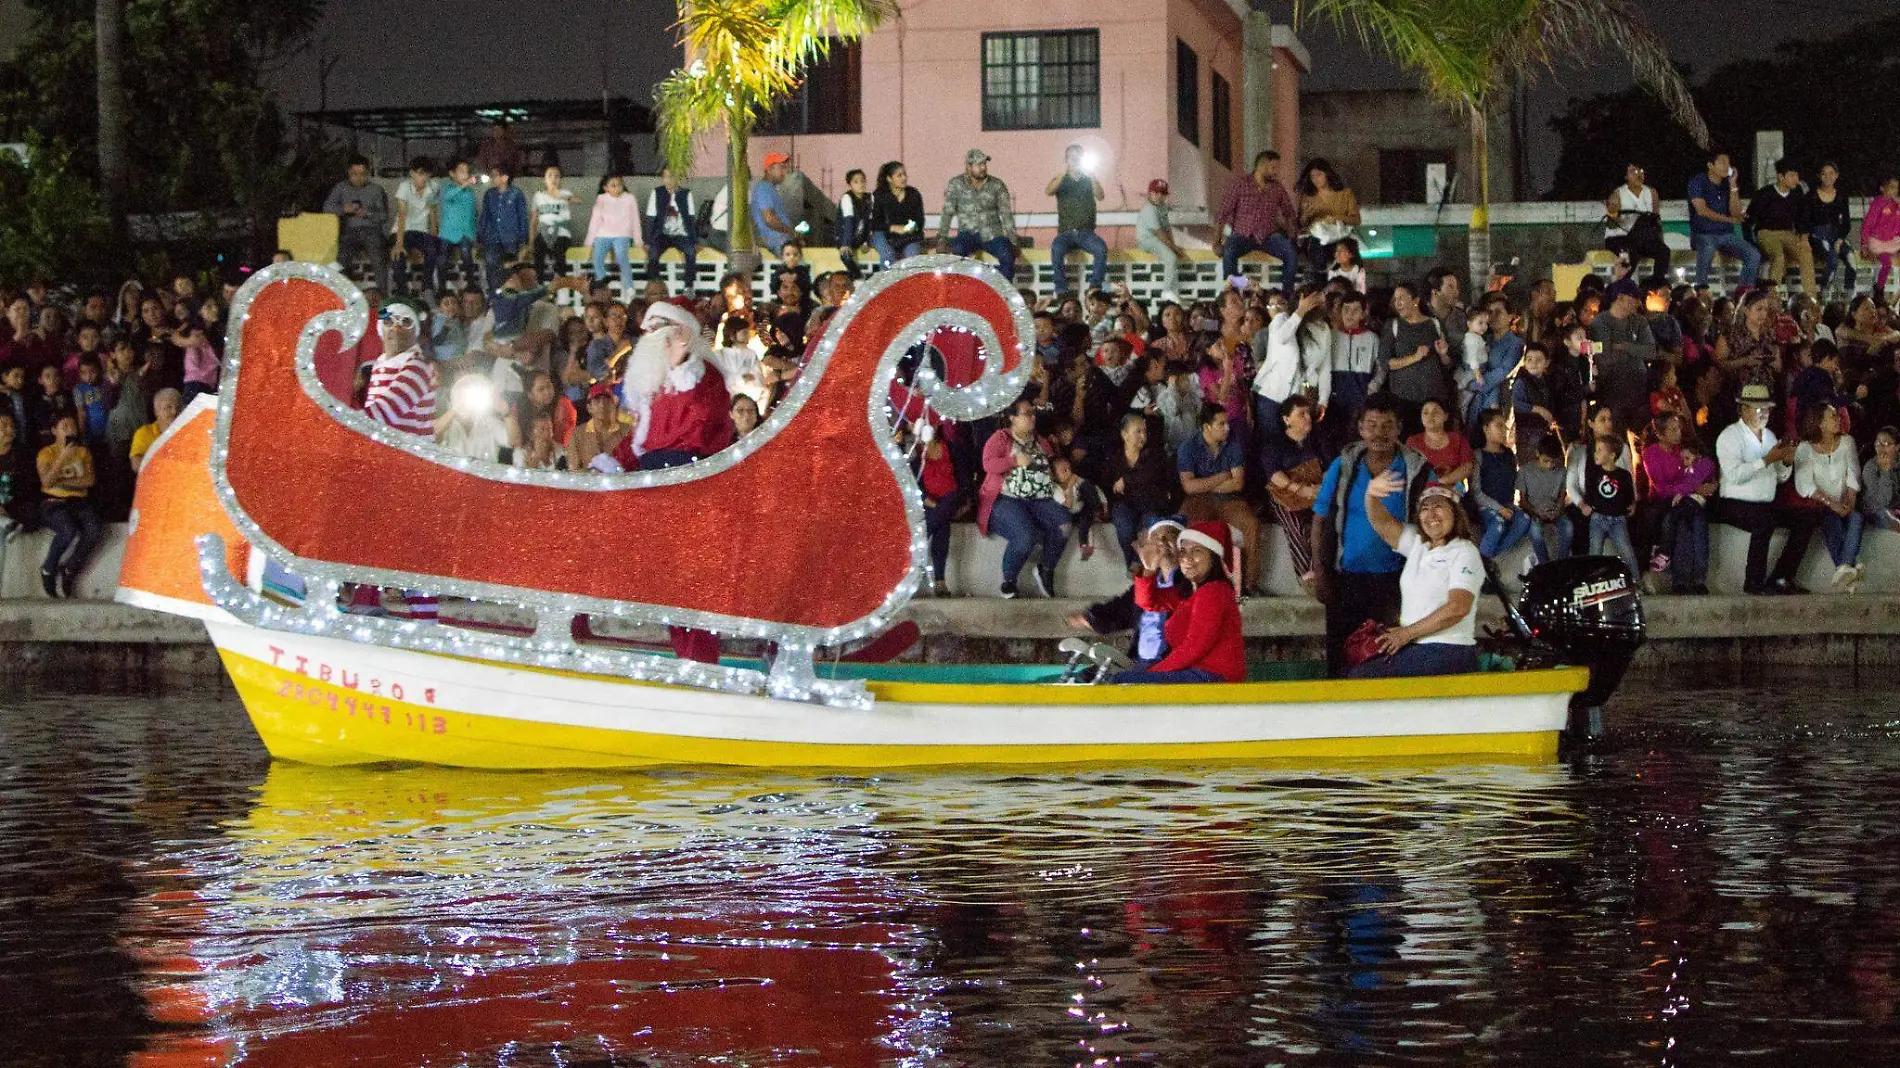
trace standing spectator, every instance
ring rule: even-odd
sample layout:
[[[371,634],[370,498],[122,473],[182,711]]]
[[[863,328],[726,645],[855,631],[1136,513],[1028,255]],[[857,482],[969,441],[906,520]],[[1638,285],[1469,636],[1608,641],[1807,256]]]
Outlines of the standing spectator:
[[[1255,439],[1264,440],[1280,435],[1283,405],[1293,396],[1305,396],[1322,408],[1328,404],[1332,387],[1332,333],[1325,314],[1325,293],[1309,286],[1294,309],[1276,315],[1268,325],[1253,337],[1252,350],[1263,355],[1253,381]]]
[[[1135,546],[1138,533],[1146,530],[1158,518],[1174,513],[1180,499],[1180,484],[1165,448],[1150,444],[1148,419],[1138,411],[1122,415],[1119,447],[1110,452],[1102,464],[1102,480],[1110,494],[1110,516],[1125,563],[1132,574],[1139,566]]]
[[[1691,243],[1696,255],[1696,286],[1708,286],[1712,262],[1718,253],[1741,261],[1740,286],[1753,287],[1761,262],[1760,252],[1737,233],[1737,227],[1746,218],[1740,210],[1740,192],[1738,178],[1727,153],[1715,152],[1707,157],[1705,171],[1690,177],[1686,194],[1690,207]]]
[[[1302,394],[1291,395],[1281,409],[1282,431],[1266,440],[1262,453],[1262,467],[1267,483],[1268,502],[1285,538],[1299,584],[1310,594],[1315,592],[1317,580],[1312,557],[1312,536],[1313,510],[1326,469],[1326,459],[1316,428],[1317,415],[1314,403]]]
[[[772,151],[764,156],[760,178],[752,184],[749,199],[752,222],[758,244],[769,249],[776,255],[785,242],[793,237],[793,226],[787,219],[787,213],[778,185],[784,181],[791,160],[787,154]]]
[[[562,185],[563,175],[560,166],[547,166],[543,173],[543,187],[534,193],[531,205],[534,216],[534,224],[529,235],[529,256],[536,264],[543,277],[551,279],[566,272],[568,252],[574,244],[572,232],[572,206],[577,198],[575,193]]]
[[[884,265],[888,266],[916,254],[922,244],[924,228],[924,215],[921,194],[907,183],[907,171],[901,162],[893,160],[881,165],[872,199],[872,218],[869,239]]]
[[[1640,578],[1642,571],[1630,538],[1629,517],[1634,505],[1635,484],[1631,471],[1624,467],[1617,441],[1608,435],[1596,437],[1592,443],[1582,482],[1584,489],[1577,506],[1588,522],[1590,554],[1601,555],[1606,545],[1611,546],[1634,578]]]
[[[38,448],[41,429],[35,420],[37,408],[27,385],[27,365],[16,362],[0,367],[0,411],[12,416],[18,437],[30,447]]]
[[[42,586],[49,598],[75,598],[78,577],[102,539],[102,527],[89,496],[96,481],[93,453],[80,438],[75,416],[67,412],[56,419],[52,428],[52,443],[40,450],[35,463],[43,497],[41,521],[54,533],[41,567]]]
[[[437,313],[431,317],[429,339],[429,357],[439,363],[452,364],[462,359],[467,350],[467,330],[460,317],[461,301],[457,293],[443,289],[438,298]]]
[[[443,287],[444,246],[437,234],[441,224],[440,185],[432,177],[434,163],[425,157],[417,157],[410,162],[407,181],[398,186],[396,196],[395,240],[392,258],[397,265],[397,291],[406,292],[408,288],[408,252],[412,249],[422,257],[425,281],[430,290],[438,293]]]
[[[1359,412],[1371,393],[1370,384],[1379,365],[1380,337],[1367,326],[1366,300],[1362,292],[1348,292],[1341,297],[1334,308],[1333,340],[1331,356],[1331,383],[1326,422],[1346,429],[1347,433],[1333,433],[1330,439],[1340,445],[1356,424]]]
[[[324,204],[324,212],[339,216],[338,259],[347,271],[355,263],[368,260],[378,285],[386,285],[387,249],[386,239],[390,226],[390,213],[387,196],[381,186],[371,182],[368,159],[358,154],[349,161],[346,179],[333,186]]]
[[[1651,260],[1652,268],[1649,284],[1653,287],[1666,284],[1672,254],[1665,243],[1660,214],[1660,199],[1655,189],[1645,184],[1645,168],[1635,163],[1626,164],[1625,183],[1612,191],[1606,201],[1606,248],[1628,266],[1631,280],[1637,276],[1637,269],[1644,260]]]
[[[38,480],[36,452],[18,438],[14,416],[8,411],[0,408],[0,538],[9,543],[18,535],[33,533],[39,529],[41,493]]]
[[[1425,277],[1426,295],[1426,311],[1442,325],[1443,332],[1447,337],[1456,338],[1467,332],[1466,311],[1461,299],[1461,285],[1457,273],[1447,267],[1440,266],[1432,269]]]
[[[1884,302],[1888,278],[1892,270],[1895,256],[1900,254],[1900,177],[1887,177],[1881,184],[1879,194],[1871,203],[1862,221],[1861,251],[1863,255],[1878,259],[1879,266],[1874,283],[1872,295],[1876,301]]]
[[[1566,513],[1569,505],[1561,439],[1553,433],[1538,438],[1528,460],[1518,466],[1517,497],[1519,506],[1530,521],[1529,531],[1532,541],[1534,564],[1541,564],[1568,556],[1573,540],[1573,532]]]
[[[845,174],[846,192],[839,198],[836,241],[842,264],[852,279],[861,277],[861,269],[857,259],[859,252],[870,245],[873,230],[872,199],[867,187],[866,175],[861,168],[853,168]]]
[[[1367,277],[1356,239],[1348,238],[1333,246],[1332,258],[1326,272],[1326,281],[1330,287],[1335,283],[1342,283],[1348,291],[1364,294],[1367,289]]]
[[[1594,355],[1594,383],[1596,400],[1612,409],[1620,426],[1639,430],[1647,424],[1649,415],[1649,366],[1657,356],[1656,344],[1648,322],[1641,314],[1642,298],[1638,287],[1631,280],[1625,279],[1612,284],[1608,293],[1610,300],[1608,313],[1595,317],[1589,329],[1589,338],[1600,347]]]
[[[988,174],[989,156],[979,148],[966,151],[964,172],[950,179],[946,186],[938,239],[952,254],[969,257],[981,249],[995,258],[1006,283],[1013,286],[1016,254],[1016,229],[1012,199],[1006,183]]]
[[[1865,525],[1889,531],[1900,532],[1900,431],[1891,426],[1883,426],[1875,435],[1873,456],[1867,460],[1861,471],[1861,491],[1858,503]]]
[[[1399,404],[1405,426],[1416,425],[1419,408],[1428,400],[1435,401],[1448,411],[1454,407],[1456,391],[1452,375],[1452,356],[1445,326],[1425,310],[1412,283],[1401,283],[1394,288],[1391,300],[1394,316],[1381,333],[1379,363],[1369,389],[1387,392]]]
[[[1292,236],[1297,229],[1298,219],[1291,196],[1276,176],[1279,159],[1278,152],[1267,150],[1256,154],[1250,176],[1244,178],[1237,176],[1230,180],[1214,220],[1218,228],[1225,228],[1227,233],[1222,248],[1221,276],[1224,281],[1239,275],[1239,257],[1254,251],[1264,251],[1279,260],[1284,279],[1290,279],[1297,270],[1297,256]]]
[[[1408,447],[1425,457],[1432,468],[1436,482],[1464,491],[1464,485],[1475,469],[1476,458],[1468,438],[1462,433],[1451,410],[1433,399],[1420,406],[1419,417],[1422,429],[1407,440]]]
[[[1337,247],[1351,240],[1362,218],[1355,194],[1343,182],[1328,160],[1314,157],[1307,165],[1299,185],[1300,201],[1300,223],[1311,273],[1315,277],[1325,274],[1334,264]]]
[[[1472,496],[1479,509],[1483,525],[1480,552],[1485,559],[1495,559],[1510,551],[1530,534],[1531,517],[1516,505],[1516,489],[1518,482],[1518,464],[1509,447],[1507,416],[1501,411],[1485,410],[1479,418],[1484,443],[1476,455],[1476,468]]]
[[[647,251],[646,275],[649,281],[661,278],[660,257],[668,247],[680,251],[684,261],[683,274],[685,293],[696,292],[698,231],[697,211],[692,190],[681,185],[678,175],[670,167],[662,169],[660,185],[649,194],[644,228]]]
[[[1036,411],[1032,401],[1020,399],[1009,408],[1007,426],[998,429],[985,444],[981,460],[985,475],[980,494],[978,528],[987,536],[991,527],[1006,540],[1002,569],[1001,596],[1007,599],[1016,597],[1018,578],[1036,543],[1041,542],[1041,562],[1034,574],[1043,597],[1054,597],[1056,568],[1066,541],[1067,510],[1055,501],[1051,462],[1055,450],[1051,442],[1035,433]]]
[[[1135,227],[1137,248],[1154,256],[1161,262],[1163,273],[1163,301],[1178,300],[1179,264],[1183,254],[1174,236],[1170,222],[1169,185],[1165,179],[1156,178],[1149,183],[1144,201],[1137,214]]]
[[[504,120],[497,119],[491,125],[491,130],[477,150],[477,160],[483,171],[491,173],[499,167],[511,175],[521,172],[524,162],[524,156],[521,146],[514,140],[509,124]]]
[[[637,198],[626,191],[624,178],[617,174],[604,177],[592,207],[586,239],[592,254],[592,277],[598,282],[606,279],[606,257],[611,253],[618,267],[621,288],[615,303],[626,304],[633,300],[631,261],[631,247],[636,225]],[[658,277],[658,256],[668,245],[656,242],[651,228],[653,219],[649,218],[648,255],[648,278]],[[689,249],[686,254],[691,262],[692,253]]]
[[[1648,484],[1649,503],[1659,515],[1655,548],[1650,565],[1651,572],[1670,571],[1672,594],[1706,594],[1709,543],[1707,505],[1719,488],[1715,463],[1689,429],[1693,424],[1677,412],[1667,411],[1656,417],[1656,440],[1643,450],[1642,461]]]
[[[440,226],[438,235],[442,245],[442,261],[444,268],[452,261],[459,261],[465,287],[470,286],[475,268],[475,251],[477,243],[478,194],[466,160],[456,160],[451,164],[448,181],[439,189],[438,202]]]
[[[1748,206],[1746,218],[1754,225],[1756,243],[1769,255],[1768,282],[1777,287],[1784,281],[1788,259],[1792,259],[1800,270],[1803,291],[1810,297],[1819,297],[1812,249],[1808,240],[1807,195],[1800,180],[1799,170],[1790,160],[1782,159],[1775,162],[1776,180],[1758,191]]]
[[[1238,528],[1243,538],[1242,551],[1243,592],[1260,593],[1259,521],[1244,500],[1246,458],[1242,446],[1230,439],[1230,426],[1226,410],[1209,404],[1200,416],[1200,433],[1182,444],[1177,455],[1177,468],[1184,497],[1181,511],[1193,522],[1214,521]]]
[[[514,263],[529,239],[529,209],[527,199],[521,190],[512,185],[512,172],[504,163],[490,167],[491,187],[482,198],[478,230],[488,287],[497,287],[503,277],[504,265]]]
[[[1843,293],[1850,297],[1855,293],[1857,275],[1848,238],[1853,229],[1849,216],[1849,198],[1838,186],[1840,171],[1833,162],[1825,162],[1817,173],[1817,184],[1810,193],[1806,211],[1808,237],[1819,266],[1818,286],[1823,295],[1827,294],[1838,267],[1844,282]]]
[[[1854,593],[1865,574],[1865,565],[1858,562],[1864,520],[1857,506],[1860,489],[1858,453],[1852,436],[1841,433],[1840,410],[1834,405],[1825,403],[1807,408],[1800,418],[1801,441],[1794,453],[1794,489],[1797,497],[1820,506],[1820,534],[1835,567],[1832,587]]]
[[[1057,233],[1050,247],[1050,258],[1054,279],[1054,294],[1058,301],[1069,292],[1066,255],[1078,248],[1090,254],[1091,264],[1087,286],[1089,291],[1099,291],[1105,282],[1108,251],[1106,244],[1096,232],[1096,204],[1106,196],[1103,187],[1086,162],[1082,145],[1072,143],[1065,152],[1065,171],[1049,181],[1046,191],[1057,203]]]
[[[1464,416],[1467,427],[1479,436],[1482,432],[1481,413],[1508,408],[1506,391],[1511,376],[1520,368],[1524,351],[1524,339],[1513,329],[1514,319],[1510,312],[1508,300],[1500,293],[1488,295],[1481,306],[1482,314],[1469,317],[1467,322],[1482,321],[1482,359],[1472,371],[1471,396]],[[1474,444],[1480,444],[1482,439],[1474,435]]]
[[[1377,394],[1369,398],[1358,421],[1359,440],[1348,445],[1328,468],[1315,502],[1312,549],[1317,597],[1325,606],[1328,672],[1336,678],[1345,674],[1345,640],[1369,619],[1388,626],[1397,622],[1400,608],[1400,575],[1406,561],[1383,539],[1368,517],[1365,490],[1381,473],[1395,473],[1404,479],[1405,491],[1377,498],[1396,521],[1405,522],[1430,478],[1430,467],[1424,457],[1400,444],[1398,411],[1392,399]]]
[[[923,444],[915,462],[919,485],[924,498],[925,522],[930,548],[932,593],[940,597],[949,595],[946,577],[952,522],[965,499],[946,441],[937,434],[935,426],[925,421],[917,428]]]
[[[1720,522],[1748,531],[1749,541],[1743,591],[1751,595],[1804,593],[1795,583],[1795,576],[1816,524],[1814,520],[1773,506],[1778,487],[1791,477],[1795,447],[1780,441],[1767,425],[1774,406],[1767,386],[1752,384],[1743,387],[1739,398],[1740,418],[1720,433],[1716,447],[1720,478]],[[1788,526],[1789,537],[1771,575],[1768,564],[1771,536],[1778,525]]]

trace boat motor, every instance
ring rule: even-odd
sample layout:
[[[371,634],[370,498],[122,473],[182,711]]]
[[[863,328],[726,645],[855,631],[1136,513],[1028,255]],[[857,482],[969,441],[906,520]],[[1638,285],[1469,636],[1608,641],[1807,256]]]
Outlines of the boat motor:
[[[1534,659],[1589,668],[1589,686],[1571,699],[1569,732],[1573,738],[1596,738],[1602,736],[1602,707],[1620,684],[1636,652],[1646,640],[1646,624],[1638,580],[1618,558],[1602,556],[1583,556],[1548,562],[1530,571],[1516,606],[1507,605],[1510,626],[1531,644]]]

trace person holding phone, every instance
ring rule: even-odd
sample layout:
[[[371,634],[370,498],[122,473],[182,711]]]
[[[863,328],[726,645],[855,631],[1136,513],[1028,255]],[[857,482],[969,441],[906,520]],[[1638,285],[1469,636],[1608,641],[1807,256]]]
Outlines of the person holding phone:
[[[92,453],[80,437],[76,418],[71,414],[61,414],[53,424],[53,443],[40,450],[35,461],[44,499],[41,512],[42,523],[54,533],[41,568],[42,587],[49,597],[74,598],[78,573],[85,567],[102,539],[102,525],[89,497],[97,479]]]
[[[1686,187],[1690,210],[1691,243],[1696,255],[1696,286],[1708,286],[1710,269],[1717,254],[1739,259],[1742,265],[1738,283],[1744,288],[1754,285],[1762,260],[1760,251],[1740,236],[1738,228],[1744,217],[1738,177],[1726,152],[1713,152],[1707,158],[1705,171],[1692,177]]]

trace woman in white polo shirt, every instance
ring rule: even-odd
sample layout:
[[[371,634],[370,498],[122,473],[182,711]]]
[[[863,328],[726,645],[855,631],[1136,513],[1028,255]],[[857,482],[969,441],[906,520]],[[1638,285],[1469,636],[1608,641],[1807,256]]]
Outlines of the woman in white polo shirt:
[[[1402,523],[1376,501],[1404,491],[1403,480],[1388,471],[1373,479],[1366,488],[1367,516],[1378,535],[1406,560],[1401,576],[1400,626],[1387,629],[1379,640],[1383,656],[1375,656],[1352,670],[1350,678],[1378,678],[1457,674],[1477,671],[1476,603],[1486,573],[1457,489],[1435,483],[1424,489],[1419,500],[1417,526]]]

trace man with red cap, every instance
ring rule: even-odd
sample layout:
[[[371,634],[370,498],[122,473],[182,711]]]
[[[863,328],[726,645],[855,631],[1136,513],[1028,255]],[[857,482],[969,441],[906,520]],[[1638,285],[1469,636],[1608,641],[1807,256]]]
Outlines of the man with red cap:
[[[776,255],[793,235],[793,226],[787,221],[786,210],[777,185],[785,179],[790,160],[790,156],[779,152],[770,152],[764,157],[760,179],[752,184],[749,200],[755,239],[758,244],[767,247]]]
[[[1180,574],[1173,588],[1160,588],[1151,575],[1136,579],[1136,604],[1147,611],[1169,611],[1164,629],[1169,651],[1163,659],[1115,676],[1117,683],[1178,683],[1243,682],[1248,675],[1237,593],[1231,574],[1236,562],[1230,530],[1223,522],[1199,522],[1178,534],[1176,551]]]
[[[1166,179],[1156,178],[1149,183],[1145,200],[1138,212],[1136,223],[1136,243],[1138,248],[1156,257],[1163,265],[1164,293],[1165,299],[1174,299],[1178,291],[1178,270],[1182,252],[1173,235],[1169,215],[1170,186]]]

